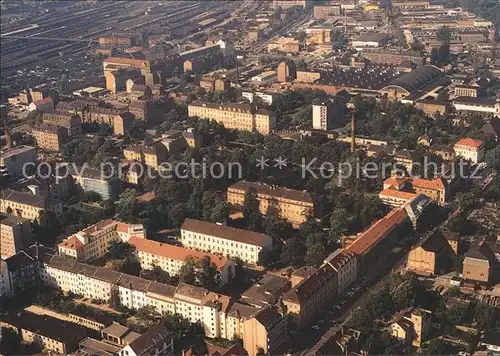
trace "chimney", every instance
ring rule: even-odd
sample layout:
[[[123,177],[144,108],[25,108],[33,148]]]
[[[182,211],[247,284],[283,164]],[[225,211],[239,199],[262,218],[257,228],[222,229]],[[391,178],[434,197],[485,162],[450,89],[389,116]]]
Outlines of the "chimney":
[[[354,152],[356,144],[355,143],[355,129],[356,131],[355,122],[355,116],[356,110],[354,109],[351,114],[351,152]]]

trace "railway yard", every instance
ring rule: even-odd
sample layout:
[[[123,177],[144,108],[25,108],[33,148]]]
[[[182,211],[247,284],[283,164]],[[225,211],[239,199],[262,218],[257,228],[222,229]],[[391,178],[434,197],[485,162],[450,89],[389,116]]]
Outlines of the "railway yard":
[[[241,2],[234,2],[222,7],[213,2],[201,1],[171,1],[167,2],[139,1],[130,2],[122,1],[88,3],[74,2],[64,2],[65,6],[56,6],[49,8],[45,5],[41,8],[34,4],[21,11],[16,7],[15,18],[8,8],[2,8],[1,46],[2,50],[1,64],[2,82],[4,86],[9,86],[16,91],[17,82],[33,85],[37,85],[53,77],[58,78],[65,74],[69,80],[78,79],[83,72],[88,76],[101,71],[101,63],[91,60],[97,46],[99,37],[120,33],[131,34],[143,40],[149,38],[160,38],[169,45],[167,49],[173,53],[178,50],[177,44],[184,43],[198,34],[221,25],[221,20],[225,23],[244,8]],[[68,63],[70,70],[64,69],[60,62]],[[94,68],[94,61],[99,66]]]

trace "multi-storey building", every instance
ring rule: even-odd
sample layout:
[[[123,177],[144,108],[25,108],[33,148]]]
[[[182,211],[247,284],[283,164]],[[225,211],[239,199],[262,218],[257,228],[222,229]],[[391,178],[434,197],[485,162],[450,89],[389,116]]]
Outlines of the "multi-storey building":
[[[283,301],[292,320],[296,328],[301,328],[307,325],[328,308],[329,305],[337,295],[338,286],[337,272],[328,264],[324,264],[317,271],[300,282],[284,295]]]
[[[84,165],[79,169],[71,169],[71,176],[79,187],[86,192],[94,192],[99,194],[102,200],[116,199],[118,197],[119,189],[119,179],[115,176],[107,176],[106,172]]]
[[[32,111],[37,110],[40,112],[53,112],[54,110],[54,104],[53,100],[49,97],[36,101],[31,102],[28,107],[28,110]]]
[[[444,234],[443,232],[437,230],[419,246],[415,248],[409,253],[408,258],[407,269],[421,275],[436,275],[446,273],[450,268],[451,257],[456,253],[453,247],[457,248],[455,239],[448,240],[447,236],[454,237],[454,234],[448,233]]]
[[[430,336],[430,332],[432,324],[432,314],[427,310],[419,308],[413,311],[409,311],[405,314],[399,315],[391,325],[391,332],[392,336],[404,341],[408,344],[411,344],[416,347],[420,347],[422,343],[428,340]]]
[[[485,149],[483,141],[470,138],[464,138],[455,143],[453,148],[457,157],[461,157],[467,160],[469,160],[473,163],[478,163],[482,161],[484,157],[485,153]]]
[[[80,261],[90,261],[104,256],[108,251],[111,241],[122,241],[126,242],[132,237],[143,239],[145,238],[145,234],[143,226],[139,224],[129,224],[110,219],[107,219],[90,226],[63,240],[58,246],[58,254],[70,256]]]
[[[76,351],[79,341],[88,336],[88,330],[82,326],[46,315],[40,315],[33,313],[24,311],[10,313],[4,316],[0,320],[0,325],[14,330],[20,337],[20,339],[28,344],[33,343],[38,345],[43,349],[55,352],[57,354],[66,355]]]
[[[262,352],[265,354],[273,354],[287,341],[288,337],[288,329],[287,331],[288,318],[281,313],[276,306],[267,306],[257,311],[252,317],[245,320],[244,325],[244,339],[243,337],[244,347],[250,356],[254,356],[258,355]]]
[[[331,44],[331,28],[315,27],[310,28],[306,29],[306,34],[308,35],[308,39],[309,43],[318,44],[322,45],[325,44]]]
[[[341,15],[341,6],[339,5],[331,4],[327,4],[325,5],[315,5],[313,8],[313,15],[314,19],[328,19],[337,17]]]
[[[498,267],[499,263],[490,245],[487,241],[481,240],[483,241],[474,241],[465,256],[463,264],[463,278],[466,282],[473,283],[478,283],[486,285],[496,283]]]
[[[23,167],[25,167],[25,171],[29,172],[28,165],[32,164],[34,165],[36,161],[36,152],[35,147],[22,145],[7,149],[0,152],[0,168],[6,169],[11,178],[15,179],[19,177],[23,174]]]
[[[210,103],[191,103],[188,107],[188,113],[189,117],[197,116],[204,119],[214,120],[222,124],[227,128],[231,129],[251,131],[257,131],[264,135],[271,133],[275,128],[276,124],[274,114],[264,109],[255,110],[254,107],[248,104],[226,104],[222,105]]]
[[[344,123],[343,119],[345,118],[345,105],[338,100],[332,101],[334,102],[329,101],[316,104],[313,104],[312,107],[313,129],[322,130],[331,130],[340,124]]]
[[[415,197],[408,194],[398,194],[389,192],[390,190],[397,191],[401,193],[410,193],[416,195],[422,194],[432,199],[442,206],[447,202],[447,183],[442,178],[432,179],[427,179],[404,177],[400,178],[392,177],[384,180],[384,190],[379,194],[380,198],[385,200],[388,205],[399,206],[402,200],[408,201]]]
[[[135,253],[143,269],[152,269],[155,265],[167,272],[171,276],[178,275],[181,268],[189,257],[198,260],[209,257],[210,261],[216,268],[218,273],[217,277],[219,281],[220,285],[224,285],[232,280],[235,275],[235,263],[224,257],[163,243],[138,237],[132,236],[127,242],[135,247]]]
[[[113,298],[119,298],[120,304],[126,307],[136,309],[146,306],[151,306],[159,313],[180,314],[193,323],[200,322],[204,329],[206,336],[211,338],[220,337],[232,340],[235,336],[245,339],[245,331],[244,322],[253,318],[257,308],[235,302],[225,295],[213,293],[203,288],[181,283],[176,287],[124,274],[117,271],[81,263],[72,258],[61,256],[51,256],[47,255],[40,269],[40,279],[45,285],[61,289],[66,292],[70,291],[88,298],[99,299],[107,301]],[[265,342],[269,335],[260,333],[261,342]],[[270,334],[272,339],[275,334]],[[270,329],[271,333],[275,329]]]
[[[388,213],[385,217],[375,222],[364,232],[359,235],[350,245],[345,248],[346,253],[350,252],[357,255],[358,267],[358,276],[365,273],[368,269],[373,267],[375,261],[389,252],[393,247],[404,235],[402,233],[406,228],[411,229],[411,223],[404,208],[397,208]]]
[[[3,260],[13,255],[30,246],[33,242],[33,238],[31,228],[31,223],[29,219],[24,218],[17,216],[1,213],[0,214],[0,256]]]
[[[144,163],[152,168],[157,170],[161,164],[166,161],[167,157],[167,152],[165,146],[157,143],[150,147],[142,145],[137,145],[125,148],[123,152],[125,159],[138,161]]]
[[[62,216],[62,202],[58,200],[18,191],[7,188],[0,192],[0,212],[15,215],[32,220],[36,219],[39,221],[41,217],[40,214],[44,212],[52,212],[58,216]]]
[[[79,115],[75,114],[67,113],[58,112],[54,113],[43,113],[42,120],[43,123],[52,124],[52,125],[61,126],[67,129],[68,133],[68,136],[72,136],[79,135],[82,133],[81,123],[81,119]]]
[[[357,258],[355,254],[350,252],[343,252],[342,250],[338,250],[333,253],[325,259],[324,264],[328,264],[337,274],[337,295],[342,295],[352,283],[356,280],[358,276],[357,265]]]
[[[454,95],[458,97],[462,96],[467,97],[477,97],[478,93],[479,87],[475,86],[463,85],[456,85],[454,89]]]
[[[314,203],[311,196],[308,192],[272,186],[259,182],[251,182],[243,180],[234,184],[228,188],[227,197],[227,201],[232,204],[241,207],[244,205],[245,193],[252,189],[256,191],[259,202],[259,206],[261,214],[277,213],[280,217],[289,221],[293,224],[297,226],[305,222],[308,218],[314,214]]]
[[[297,76],[297,72],[295,62],[291,61],[284,61],[279,64],[277,70],[277,81],[280,82],[287,82],[295,80]]]
[[[239,258],[245,262],[251,264],[256,264],[258,260],[260,251],[264,248],[272,248],[272,239],[263,234],[246,230],[238,229],[219,224],[215,224],[193,219],[186,219],[181,227],[181,241],[186,247],[224,255],[230,258]]]
[[[250,305],[260,308],[267,305],[274,305],[279,302],[282,295],[290,289],[291,285],[290,281],[286,278],[280,277],[267,273],[259,280],[244,292],[241,295],[241,300]]]
[[[43,123],[34,126],[32,132],[38,147],[50,151],[60,151],[63,144],[67,142],[68,136],[68,132],[66,128],[59,126],[48,124]]]
[[[309,0],[273,0],[272,5],[273,9],[278,9],[276,8],[280,7],[284,10],[291,8],[296,6],[304,8],[309,7],[312,2]]]

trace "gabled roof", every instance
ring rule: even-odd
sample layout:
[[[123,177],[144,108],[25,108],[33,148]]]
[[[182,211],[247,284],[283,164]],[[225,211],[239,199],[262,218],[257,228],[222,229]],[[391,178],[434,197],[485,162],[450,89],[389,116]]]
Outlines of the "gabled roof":
[[[137,252],[142,252],[171,259],[173,260],[184,261],[191,257],[195,259],[201,259],[205,257],[209,257],[211,262],[216,266],[219,271],[223,269],[230,261],[224,257],[185,248],[142,238],[138,238],[133,236],[129,239],[128,243],[135,246]]]
[[[494,117],[482,127],[482,131],[486,134],[495,136],[496,138],[500,138],[500,118],[496,117]]]
[[[184,230],[208,235],[252,245],[259,246],[264,246],[266,238],[266,235],[248,230],[239,229],[223,225],[216,224],[194,219],[186,218],[180,229]]]
[[[481,147],[484,143],[483,141],[475,139],[469,138],[463,138],[457,142],[454,147],[458,146],[458,145],[471,147],[476,148],[477,148]]]

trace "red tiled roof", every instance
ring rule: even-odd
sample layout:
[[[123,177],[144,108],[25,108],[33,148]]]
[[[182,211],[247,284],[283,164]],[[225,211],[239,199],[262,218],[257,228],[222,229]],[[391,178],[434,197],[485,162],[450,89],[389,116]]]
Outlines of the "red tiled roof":
[[[172,245],[158,242],[157,241],[140,238],[133,236],[129,239],[128,243],[135,246],[137,251],[181,261],[185,261],[190,256],[196,259],[200,259],[206,256],[210,258],[212,263],[220,270],[230,261],[227,258],[211,254]]]
[[[467,146],[477,148],[481,147],[484,143],[483,141],[475,139],[469,138],[463,138],[456,143],[455,146],[459,145],[463,146]]]
[[[402,209],[394,209],[383,218],[375,222],[369,229],[364,232],[350,245],[346,249],[346,251],[356,253],[354,254],[362,255],[378,242],[390,233],[395,228],[406,220],[407,214],[404,208]]]
[[[411,193],[405,192],[392,189],[385,189],[380,192],[379,193],[379,197],[391,197],[396,198],[409,200],[414,198],[418,195]]]
[[[74,236],[73,236],[68,239],[65,240],[59,244],[58,243],[58,247],[61,247],[69,249],[76,250],[82,247],[84,245],[83,244],[79,239]]]
[[[45,97],[47,98],[44,98],[34,102],[35,105],[37,106],[49,103],[52,103],[52,99],[49,97]]]

